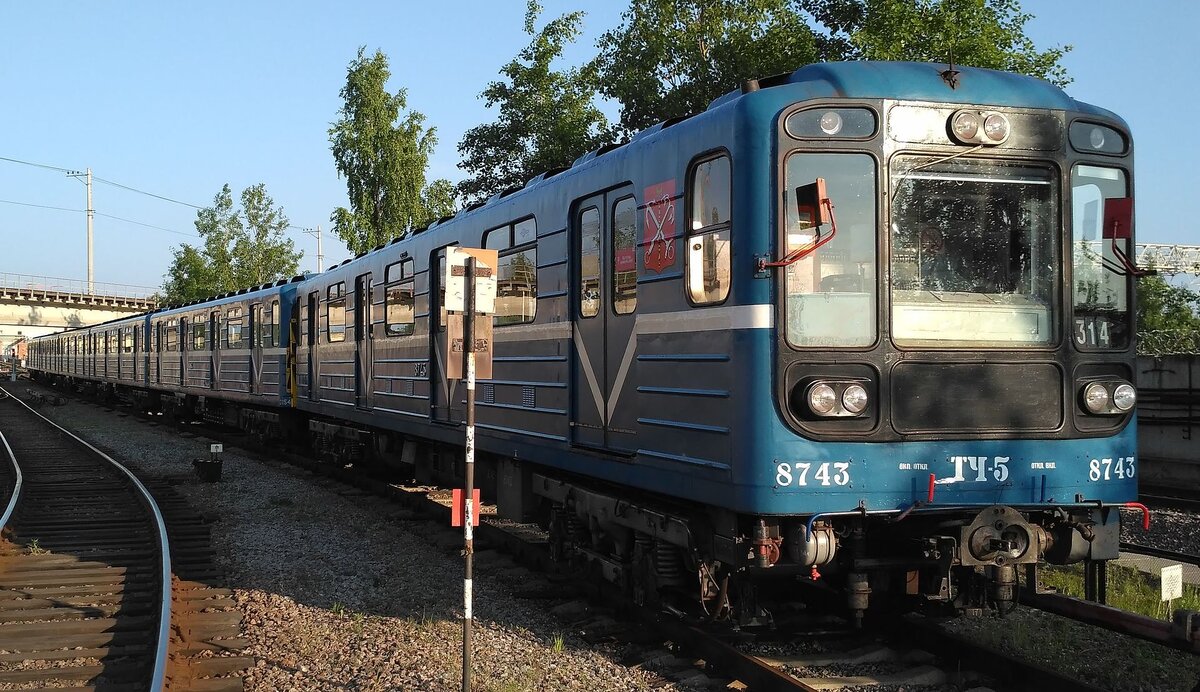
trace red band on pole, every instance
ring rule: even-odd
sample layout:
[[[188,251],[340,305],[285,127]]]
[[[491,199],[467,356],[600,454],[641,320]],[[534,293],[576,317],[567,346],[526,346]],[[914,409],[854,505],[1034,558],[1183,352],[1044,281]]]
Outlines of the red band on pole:
[[[452,494],[452,527],[459,527],[463,526],[463,517],[465,512],[464,493],[463,489],[453,489]],[[480,502],[480,490],[476,488],[472,491],[473,503],[473,508],[472,526],[479,526]]]
[[[934,501],[935,490],[936,474],[929,474],[928,490],[927,499],[927,503],[932,504]]]

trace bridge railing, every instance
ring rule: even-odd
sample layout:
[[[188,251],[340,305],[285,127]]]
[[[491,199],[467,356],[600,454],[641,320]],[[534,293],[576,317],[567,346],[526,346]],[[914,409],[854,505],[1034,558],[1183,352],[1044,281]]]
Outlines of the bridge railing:
[[[158,288],[145,286],[93,281],[91,291],[86,280],[0,272],[0,296],[6,295],[20,297],[43,298],[53,298],[73,296],[83,299],[113,299],[153,303],[156,298],[155,294]]]

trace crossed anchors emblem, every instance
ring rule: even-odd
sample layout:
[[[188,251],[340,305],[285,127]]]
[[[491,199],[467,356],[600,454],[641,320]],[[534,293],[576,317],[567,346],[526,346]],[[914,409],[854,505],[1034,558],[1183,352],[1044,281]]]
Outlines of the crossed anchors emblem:
[[[645,266],[659,272],[664,268],[674,263],[675,255],[675,237],[667,238],[665,231],[669,223],[673,229],[675,217],[675,206],[670,194],[664,192],[659,198],[646,204],[646,224],[653,227],[655,232],[645,249],[644,260]],[[657,250],[660,240],[662,244],[661,249]]]

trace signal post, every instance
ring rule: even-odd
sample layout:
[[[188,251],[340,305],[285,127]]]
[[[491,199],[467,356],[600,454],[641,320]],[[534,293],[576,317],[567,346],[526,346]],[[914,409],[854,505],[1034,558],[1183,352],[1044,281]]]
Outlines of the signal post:
[[[471,653],[473,610],[473,528],[479,523],[474,485],[475,438],[475,388],[477,378],[491,379],[492,351],[492,314],[495,310],[497,251],[466,248],[450,248],[447,258],[445,280],[448,337],[446,358],[448,379],[461,379],[465,376],[467,386],[465,424],[465,486],[461,494],[462,512],[459,516],[459,496],[454,501],[454,526],[460,519],[464,530],[464,597],[462,690],[466,692],[471,686]]]

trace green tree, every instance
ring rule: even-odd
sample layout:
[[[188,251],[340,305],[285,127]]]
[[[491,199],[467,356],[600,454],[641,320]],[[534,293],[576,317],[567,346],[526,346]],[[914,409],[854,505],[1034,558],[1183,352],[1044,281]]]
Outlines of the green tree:
[[[163,284],[163,300],[167,303],[188,302],[292,276],[296,274],[301,253],[295,250],[293,241],[283,236],[289,222],[281,207],[277,207],[267,192],[263,183],[244,189],[240,196],[241,206],[235,208],[230,187],[227,183],[214,197],[213,205],[198,211],[195,226],[202,242],[200,247],[184,244],[173,252],[174,257]]]
[[[787,72],[824,57],[825,45],[793,4],[793,0],[632,0],[630,7],[622,16],[622,25],[605,33],[598,41],[599,54],[595,62],[603,95],[620,102],[620,126],[628,135],[665,119],[700,112],[715,98],[738,86],[743,80]]]
[[[441,217],[454,214],[457,210],[457,191],[453,183],[445,179],[438,179],[429,184],[422,193],[422,201],[426,214],[420,225],[424,226]]]
[[[1011,71],[1038,77],[1064,87],[1070,80],[1060,61],[1071,46],[1055,47],[1039,51],[1024,33],[1026,23],[1033,16],[1022,11],[1019,0],[796,0],[798,6],[827,29],[830,56],[848,59],[922,61],[945,63],[952,58],[955,64]]]
[[[1147,275],[1138,278],[1137,324],[1139,332],[1164,331],[1200,333],[1200,294],[1185,287],[1172,285],[1159,275]]]
[[[491,82],[481,94],[489,108],[498,107],[497,120],[476,127],[466,132],[458,147],[462,160],[459,166],[471,176],[459,183],[458,190],[465,200],[476,201],[508,188],[521,185],[537,174],[551,168],[570,165],[579,155],[596,148],[611,138],[607,120],[595,105],[596,88],[594,71],[591,66],[558,70],[552,65],[562,57],[563,49],[579,36],[584,13],[578,11],[565,14],[547,23],[539,32],[535,25],[543,8],[534,0],[528,0],[524,30],[531,38],[530,43],[500,71],[503,79]]]
[[[434,128],[424,127],[425,115],[409,109],[404,88],[391,95],[385,88],[390,75],[387,57],[380,51],[369,57],[360,46],[357,56],[348,66],[346,83],[340,92],[343,102],[339,118],[328,131],[337,171],[346,181],[350,210],[340,206],[331,215],[334,231],[354,253],[362,252],[402,235],[430,218],[431,213],[425,206],[428,158],[437,142]]]

